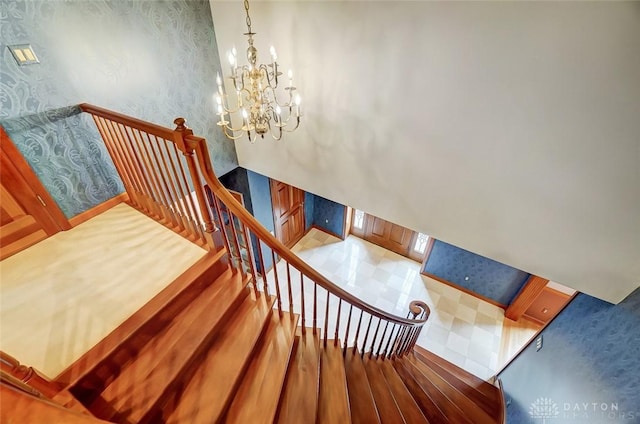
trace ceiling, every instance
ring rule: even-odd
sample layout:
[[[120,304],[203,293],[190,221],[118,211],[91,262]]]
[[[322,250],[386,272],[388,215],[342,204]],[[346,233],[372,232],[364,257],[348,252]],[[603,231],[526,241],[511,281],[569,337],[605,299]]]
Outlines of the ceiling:
[[[251,146],[245,139],[235,143],[242,166],[425,233],[452,244],[617,304],[640,284],[640,2],[402,2],[252,1],[251,16],[260,57],[267,60],[270,43],[277,48],[280,65],[294,69],[296,84],[302,93],[304,120],[300,129],[279,142],[264,139]],[[243,52],[246,32],[242,2],[212,2],[212,14],[223,69],[228,76],[226,53],[234,45]]]

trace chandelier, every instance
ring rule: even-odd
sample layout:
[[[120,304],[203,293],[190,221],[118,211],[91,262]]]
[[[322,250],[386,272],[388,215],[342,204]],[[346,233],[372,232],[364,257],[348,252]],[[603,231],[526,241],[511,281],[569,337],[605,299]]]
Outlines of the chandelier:
[[[231,69],[231,79],[233,83],[233,93],[225,93],[220,74],[216,76],[218,91],[215,96],[219,120],[217,125],[221,127],[228,138],[234,140],[238,139],[246,135],[251,143],[255,142],[258,135],[262,138],[268,133],[276,140],[280,140],[285,132],[291,132],[299,127],[301,114],[301,97],[295,93],[296,88],[293,84],[293,72],[288,70],[288,86],[284,88],[285,92],[286,102],[281,102],[276,93],[282,74],[279,70],[275,48],[271,46],[270,50],[271,58],[271,64],[257,64],[257,50],[254,46],[253,33],[251,29],[251,23],[248,0],[244,0],[244,5],[246,16],[247,31],[244,35],[248,37],[247,59],[248,65],[238,66],[237,55],[235,47],[228,54],[228,58]],[[234,128],[230,122],[232,115],[242,122],[241,126]]]

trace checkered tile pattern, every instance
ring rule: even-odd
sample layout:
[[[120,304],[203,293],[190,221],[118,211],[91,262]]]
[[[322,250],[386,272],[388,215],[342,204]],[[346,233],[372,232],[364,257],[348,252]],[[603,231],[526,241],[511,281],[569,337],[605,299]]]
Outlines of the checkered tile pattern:
[[[497,369],[504,314],[502,309],[420,274],[420,264],[351,235],[344,241],[313,228],[292,250],[303,259],[336,284],[365,301],[388,312],[405,317],[411,300],[423,300],[431,309],[431,315],[419,339],[418,344],[479,377],[487,379],[493,376]],[[293,296],[296,301],[300,301],[299,274],[292,276]],[[277,268],[281,282],[286,272],[286,266],[281,262]],[[313,295],[313,289],[311,285],[304,290],[307,303]],[[318,295],[318,308],[325,308],[323,293]],[[269,279],[271,293],[275,291],[272,271]],[[337,305],[330,304],[330,314],[335,317]],[[347,312],[342,309],[341,316]]]

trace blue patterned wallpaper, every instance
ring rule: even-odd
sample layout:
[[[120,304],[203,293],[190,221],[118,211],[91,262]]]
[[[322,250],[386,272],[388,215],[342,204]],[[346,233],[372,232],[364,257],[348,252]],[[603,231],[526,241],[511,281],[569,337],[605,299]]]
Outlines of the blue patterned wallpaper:
[[[430,255],[424,268],[425,272],[429,273],[491,299],[503,305],[509,305],[520,290],[528,278],[529,274],[495,261],[443,242],[436,240]]]
[[[503,382],[509,404],[507,410],[509,423],[537,424],[543,422],[541,416],[548,413],[546,423],[571,424],[640,423],[640,287],[620,303],[614,305],[581,293],[555,318],[543,332],[543,348],[537,352],[535,342],[531,344],[499,375]]]
[[[85,118],[72,115],[63,119],[47,120],[60,109],[85,102],[108,108],[172,128],[174,117],[183,116],[195,133],[207,139],[212,160],[217,173],[221,175],[238,166],[234,144],[225,138],[215,123],[212,94],[216,91],[215,76],[220,66],[209,4],[207,0],[143,1],[108,0],[24,1],[8,1],[0,2],[0,121],[68,217],[83,211],[122,190],[113,173],[113,166],[98,146],[97,133]],[[6,45],[31,43],[41,64],[18,67]],[[91,159],[87,162],[87,152],[91,152]]]
[[[341,238],[345,237],[343,225],[346,209],[344,205],[332,201],[317,195],[313,195],[313,220],[312,224],[323,229],[336,236]]]
[[[122,184],[103,142],[101,140],[90,117],[82,113],[78,107],[68,107],[2,121],[3,126],[48,191],[68,218],[107,200],[124,191]]]

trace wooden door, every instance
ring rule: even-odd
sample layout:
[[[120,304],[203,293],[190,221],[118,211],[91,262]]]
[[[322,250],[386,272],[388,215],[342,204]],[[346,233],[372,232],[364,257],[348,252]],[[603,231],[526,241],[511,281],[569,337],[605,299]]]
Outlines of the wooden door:
[[[364,239],[392,251],[405,256],[409,254],[410,247],[415,235],[415,232],[404,227],[371,215],[367,214],[365,218],[365,226]]]
[[[70,228],[69,223],[45,189],[3,129],[0,127],[0,241],[0,261],[64,229]]]
[[[290,248],[297,243],[304,234],[305,227],[304,216],[304,191],[281,182],[271,179],[270,184],[276,237],[286,246]]]

